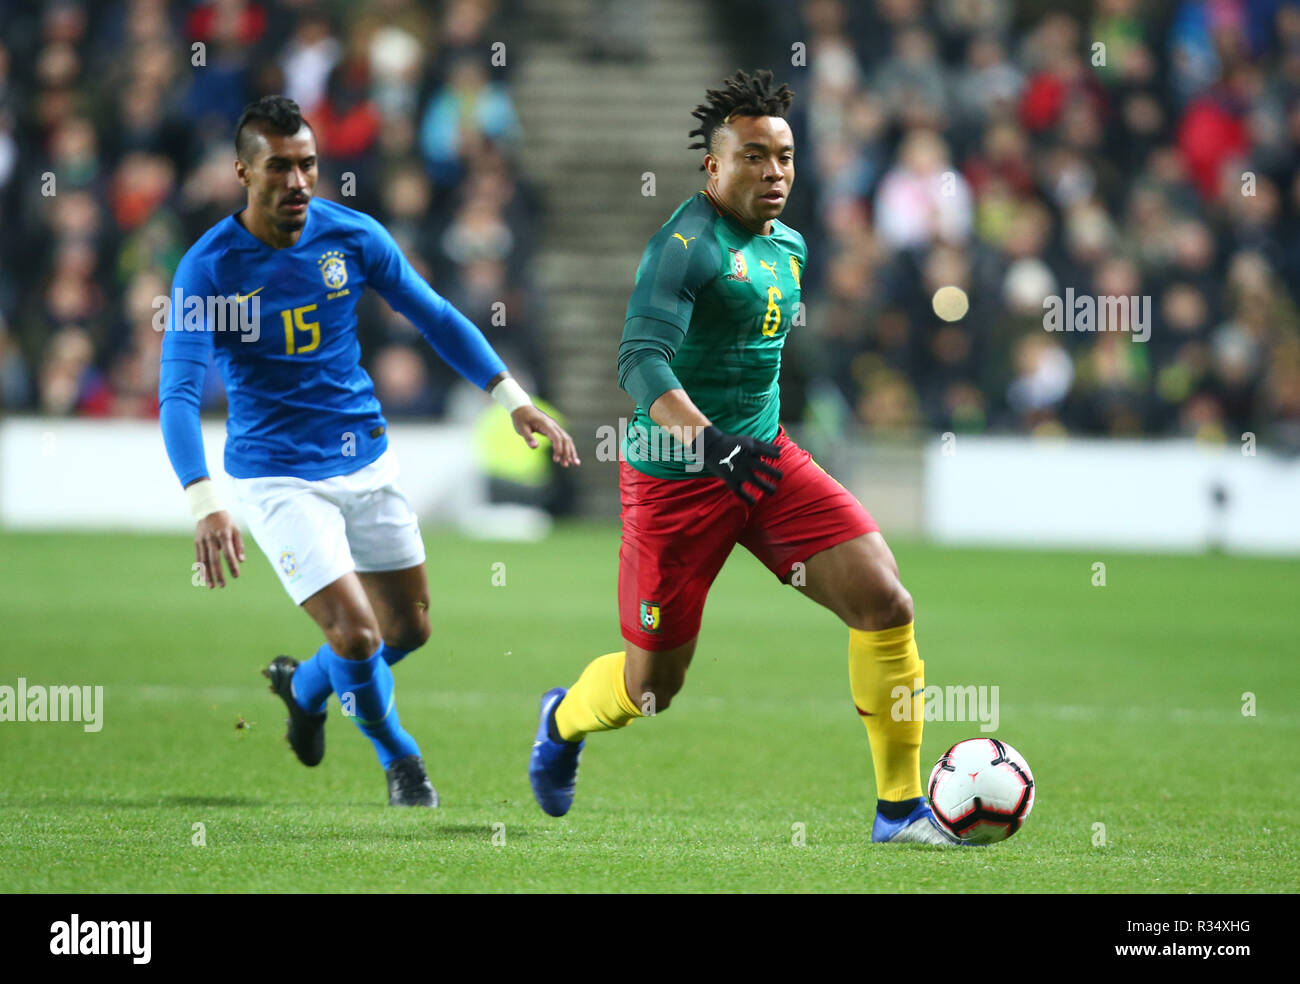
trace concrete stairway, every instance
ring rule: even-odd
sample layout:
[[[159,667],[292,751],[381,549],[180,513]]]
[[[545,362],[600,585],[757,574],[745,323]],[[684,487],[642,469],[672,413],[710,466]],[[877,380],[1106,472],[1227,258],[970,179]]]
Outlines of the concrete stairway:
[[[592,0],[524,0],[518,35],[524,38],[513,93],[524,133],[523,161],[545,204],[540,247],[532,270],[544,306],[541,322],[555,402],[565,414],[584,463],[579,472],[583,511],[596,516],[617,515],[617,460],[597,460],[598,429],[631,417],[633,403],[617,386],[617,350],[637,266],[647,240],[683,200],[702,187],[701,152],[687,150],[687,132],[696,126],[690,111],[735,68],[708,5],[682,0],[647,2],[649,51],[643,61],[593,61],[588,57]],[[655,196],[643,195],[644,173],[654,173]]]

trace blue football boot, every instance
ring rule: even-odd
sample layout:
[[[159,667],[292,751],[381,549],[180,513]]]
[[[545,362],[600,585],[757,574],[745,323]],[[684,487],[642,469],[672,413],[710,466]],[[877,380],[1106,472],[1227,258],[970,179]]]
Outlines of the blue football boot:
[[[963,842],[944,828],[935,817],[927,801],[922,797],[916,807],[906,816],[897,820],[889,820],[877,811],[872,830],[872,841],[876,843],[920,843],[944,846],[962,846]]]
[[[585,741],[575,743],[551,739],[551,723],[556,709],[567,693],[567,688],[557,688],[546,691],[541,700],[538,727],[529,760],[529,777],[535,798],[542,810],[550,816],[558,817],[568,813],[574,799],[578,764]]]

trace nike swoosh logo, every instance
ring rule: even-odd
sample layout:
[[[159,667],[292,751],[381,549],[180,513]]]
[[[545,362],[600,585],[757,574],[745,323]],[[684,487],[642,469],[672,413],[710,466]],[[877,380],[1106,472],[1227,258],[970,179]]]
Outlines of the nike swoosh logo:
[[[859,715],[864,717],[869,716],[874,716],[872,712],[866,711],[863,710],[855,704],[854,705],[856,710]]]
[[[264,289],[264,285],[247,294],[242,294],[236,293],[236,302],[239,303],[258,294]]]

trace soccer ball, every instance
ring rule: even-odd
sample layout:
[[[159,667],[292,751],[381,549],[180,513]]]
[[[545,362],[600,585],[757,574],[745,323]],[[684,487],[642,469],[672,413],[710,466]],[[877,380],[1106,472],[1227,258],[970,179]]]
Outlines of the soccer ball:
[[[928,793],[935,818],[962,841],[975,844],[990,844],[1009,838],[1024,824],[1032,809],[1035,792],[1033,776],[1024,758],[1011,746],[996,738],[965,739],[951,747],[937,762],[929,778]]]

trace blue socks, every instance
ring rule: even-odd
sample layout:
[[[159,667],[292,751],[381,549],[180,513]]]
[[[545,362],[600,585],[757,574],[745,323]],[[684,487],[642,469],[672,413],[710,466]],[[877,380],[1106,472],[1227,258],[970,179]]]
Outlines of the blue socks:
[[[325,710],[328,697],[333,691],[329,670],[330,663],[338,658],[326,643],[309,659],[299,664],[294,674],[291,687],[294,697],[301,708],[312,713],[318,713]],[[414,650],[405,650],[382,643],[379,653],[390,668]]]
[[[338,658],[333,652],[329,645],[325,643],[312,657],[298,665],[292,677],[291,688],[295,700],[303,710],[313,713],[318,713],[325,710],[328,697],[333,691],[329,671],[330,664]]]
[[[390,666],[383,656],[384,646],[367,660],[349,660],[340,658],[331,651],[327,669],[332,688],[338,695],[346,714],[353,717],[360,729],[373,743],[382,766],[386,768],[395,760],[406,756],[419,754],[419,749],[413,738],[401,728],[393,697],[394,682]]]
[[[393,702],[394,682],[390,667],[412,652],[383,644],[370,659],[362,661],[346,660],[336,655],[327,642],[310,658],[297,666],[292,679],[293,696],[300,707],[309,712],[316,713],[325,711],[330,693],[337,692],[347,714],[353,718],[360,729],[374,744],[381,763],[385,767],[398,758],[420,752],[413,738],[402,729]]]
[[[379,652],[387,665],[391,667],[404,658],[413,650],[406,649],[406,650],[391,646],[386,643],[382,643]]]

